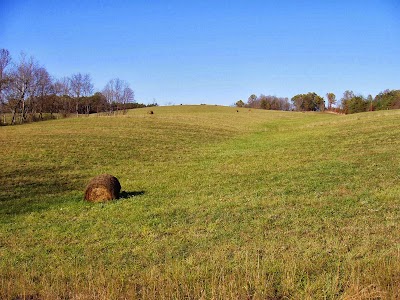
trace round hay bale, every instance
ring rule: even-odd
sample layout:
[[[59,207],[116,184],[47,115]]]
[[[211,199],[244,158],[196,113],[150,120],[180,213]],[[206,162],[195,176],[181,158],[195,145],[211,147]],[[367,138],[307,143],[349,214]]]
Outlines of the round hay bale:
[[[117,178],[111,175],[107,174],[103,174],[93,178],[86,187],[84,199],[91,202],[102,202],[109,201],[113,199],[118,199],[120,194],[121,186]]]

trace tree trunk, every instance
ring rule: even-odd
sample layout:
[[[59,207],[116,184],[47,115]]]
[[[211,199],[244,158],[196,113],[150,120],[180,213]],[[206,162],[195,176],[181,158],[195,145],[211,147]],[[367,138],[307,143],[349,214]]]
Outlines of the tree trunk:
[[[16,109],[13,109],[12,112],[12,119],[11,124],[14,125],[15,125],[16,115]]]

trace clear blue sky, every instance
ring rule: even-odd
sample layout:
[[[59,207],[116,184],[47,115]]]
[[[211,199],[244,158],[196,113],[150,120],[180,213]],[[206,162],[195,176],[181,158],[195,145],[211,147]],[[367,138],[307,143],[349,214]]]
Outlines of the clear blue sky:
[[[299,93],[315,92],[323,96],[328,92],[334,92],[339,99],[347,88],[358,94],[374,95],[386,89],[400,89],[400,0],[357,1],[353,0],[300,1],[174,1],[56,1],[0,0],[0,48],[7,48],[15,59],[23,51],[33,56],[55,77],[69,76],[75,72],[90,73],[96,90],[101,90],[109,79],[118,77],[129,82],[139,102],[149,103],[155,99],[160,104],[198,104],[202,103],[230,105],[240,99],[246,100],[251,93],[290,97]]]

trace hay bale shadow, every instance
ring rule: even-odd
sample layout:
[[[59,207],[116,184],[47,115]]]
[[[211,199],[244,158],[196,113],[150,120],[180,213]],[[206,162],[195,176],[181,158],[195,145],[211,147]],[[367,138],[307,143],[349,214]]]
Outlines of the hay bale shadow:
[[[119,197],[118,201],[119,200],[130,198],[135,196],[139,196],[145,194],[145,191],[131,191],[133,192],[122,191],[119,196]]]

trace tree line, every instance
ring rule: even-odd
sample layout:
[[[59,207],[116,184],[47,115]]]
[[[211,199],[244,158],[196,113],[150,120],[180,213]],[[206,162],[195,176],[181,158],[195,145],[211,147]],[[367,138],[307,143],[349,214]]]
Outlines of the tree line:
[[[298,111],[325,111],[323,110],[333,111],[339,113],[349,114],[361,112],[380,110],[396,109],[400,109],[400,90],[384,90],[373,98],[371,94],[366,97],[360,95],[356,95],[352,90],[346,90],[341,98],[339,104],[334,93],[326,93],[326,100],[322,97],[314,92],[310,92],[306,94],[299,94],[292,97],[290,102],[288,98],[272,96],[266,96],[262,94],[259,97],[254,94],[250,95],[246,103],[241,99],[234,104],[239,107],[253,108],[271,110],[282,110],[287,111],[291,110]]]
[[[53,118],[56,113],[66,117],[72,114],[87,114],[105,112],[112,114],[121,111],[125,113],[127,109],[142,107],[146,106],[135,101],[134,92],[127,81],[117,78],[111,79],[101,91],[94,92],[94,88],[90,74],[84,73],[75,73],[68,77],[55,78],[49,74],[45,67],[41,66],[35,58],[22,53],[17,61],[13,60],[7,49],[0,49],[0,125],[22,123],[49,118]],[[6,115],[10,117],[6,122]],[[156,103],[149,106],[158,105]]]

